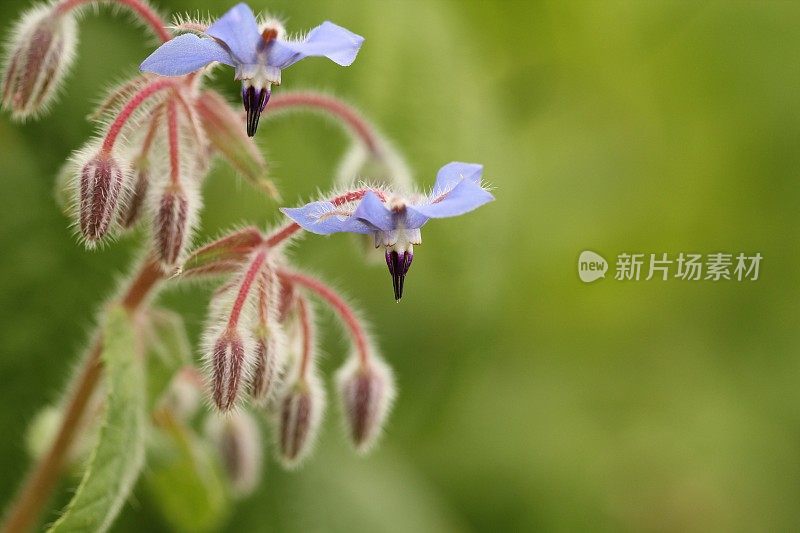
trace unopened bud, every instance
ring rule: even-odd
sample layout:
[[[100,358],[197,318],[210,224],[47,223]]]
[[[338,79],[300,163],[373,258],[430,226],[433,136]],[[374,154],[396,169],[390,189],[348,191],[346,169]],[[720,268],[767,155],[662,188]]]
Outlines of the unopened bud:
[[[22,120],[43,111],[52,101],[73,60],[77,41],[77,26],[74,16],[68,13],[60,13],[50,5],[42,5],[31,9],[21,17],[12,30],[6,49],[2,85],[2,101],[3,107],[10,110],[13,118]]]
[[[357,357],[351,357],[337,374],[337,383],[347,432],[356,450],[361,454],[370,450],[377,440],[395,397],[395,388],[392,372],[382,359],[372,356],[366,364],[361,364]]]
[[[212,400],[216,407],[224,413],[233,409],[241,395],[242,384],[246,382],[246,372],[247,368],[246,353],[244,342],[240,335],[235,331],[225,330],[212,346],[210,360]]]
[[[110,154],[101,151],[81,167],[79,179],[79,219],[81,232],[88,246],[92,247],[107,234],[115,213],[124,184],[125,173],[117,160]]]
[[[132,194],[128,202],[120,211],[119,220],[120,224],[125,228],[130,228],[140,219],[149,187],[150,177],[149,168],[144,164],[137,165],[135,184],[133,188]]]
[[[186,367],[177,372],[173,378],[166,392],[160,400],[160,406],[165,409],[169,410],[177,419],[184,421],[190,420],[195,414],[200,406],[202,382],[196,370],[192,367]]]
[[[325,401],[324,392],[318,378],[312,374],[309,378],[300,380],[287,387],[280,403],[278,438],[278,444],[281,462],[287,468],[295,468],[308,456],[315,442],[325,407]]]
[[[188,243],[191,226],[191,220],[194,216],[192,203],[183,186],[168,185],[159,199],[155,214],[154,222],[155,250],[163,266],[168,269],[176,266]]]
[[[279,380],[280,366],[284,344],[282,332],[278,331],[279,325],[266,334],[257,338],[255,345],[255,366],[251,383],[251,394],[254,400],[262,405],[268,402],[273,393],[276,384]]]
[[[247,411],[239,411],[225,416],[218,415],[210,417],[206,430],[220,456],[221,462],[230,482],[234,494],[239,497],[245,497],[252,493],[259,483],[260,479],[262,460],[262,449],[261,436],[256,423],[252,416]]]

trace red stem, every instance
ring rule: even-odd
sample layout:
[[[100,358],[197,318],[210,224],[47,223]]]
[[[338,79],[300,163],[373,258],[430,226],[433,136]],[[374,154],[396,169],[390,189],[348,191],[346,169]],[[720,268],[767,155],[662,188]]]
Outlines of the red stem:
[[[299,379],[303,380],[307,378],[311,360],[311,350],[313,339],[313,327],[311,323],[307,300],[300,295],[297,300],[299,318],[301,327],[302,339],[302,352],[299,373]]]
[[[88,355],[84,360],[69,393],[64,409],[63,417],[54,440],[47,452],[33,467],[6,515],[0,531],[4,533],[22,533],[31,529],[35,524],[56,485],[67,455],[84,418],[87,406],[100,379],[102,366],[101,357],[103,342],[102,336],[97,334]],[[150,261],[146,261],[121,298],[120,303],[131,314],[136,314],[163,277],[159,264]]]
[[[347,304],[345,300],[332,289],[317,279],[298,272],[283,270],[279,270],[279,276],[287,282],[302,286],[311,291],[327,302],[343,321],[352,336],[362,367],[368,367],[370,353],[367,335],[353,309]]]
[[[169,41],[172,37],[171,33],[167,29],[166,24],[156,12],[145,3],[139,0],[108,0],[112,3],[115,3],[127,6],[146,24],[150,27],[156,36],[163,42]],[[63,14],[70,10],[91,2],[95,0],[63,0],[56,6],[56,13]]]
[[[373,127],[353,108],[338,99],[322,94],[310,92],[290,92],[273,95],[267,107],[267,116],[272,112],[294,107],[306,107],[332,115],[342,120],[366,146],[373,155],[380,155],[380,143],[379,138]]]
[[[139,156],[141,160],[146,160],[147,156],[148,156],[157,132],[161,119],[161,109],[159,108],[154,111],[149,128],[143,142]]]
[[[170,164],[170,179],[172,186],[177,189],[180,185],[180,160],[178,130],[178,120],[175,99],[171,97],[167,102],[167,115],[168,137]]]
[[[251,286],[266,258],[266,251],[262,250],[256,254],[245,274],[234,302],[228,324],[228,330],[234,329],[237,325]]]
[[[146,100],[154,94],[162,90],[176,86],[173,79],[162,78],[154,81],[146,85],[131,97],[110,126],[102,145],[101,151],[106,154],[110,153],[122,129],[135,111]]]

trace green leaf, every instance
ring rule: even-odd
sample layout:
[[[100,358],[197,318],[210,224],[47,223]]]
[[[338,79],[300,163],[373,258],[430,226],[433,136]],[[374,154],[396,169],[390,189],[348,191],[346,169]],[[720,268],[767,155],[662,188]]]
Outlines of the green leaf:
[[[60,518],[50,529],[50,533],[81,532],[89,531],[98,532],[107,531],[116,517],[134,485],[143,464],[145,437],[145,378],[142,358],[137,355],[136,340],[131,319],[120,306],[110,310],[103,335],[104,345],[102,356],[105,371],[106,405],[100,436],[77,491]]]
[[[183,320],[179,314],[165,309],[153,308],[148,315],[147,330],[146,334],[148,407],[148,412],[152,411],[170,384],[176,373],[183,367],[191,364],[191,346]]]
[[[165,519],[175,531],[198,533],[216,530],[229,513],[231,500],[227,483],[217,457],[208,442],[199,439],[190,428],[178,421],[167,412],[160,412],[157,417],[158,424],[163,430],[156,433],[150,443],[147,472],[144,479],[153,502],[162,512]]]
[[[250,226],[238,229],[233,231],[219,239],[203,246],[192,252],[183,265],[181,276],[185,278],[205,276],[217,276],[223,274],[229,274],[240,269],[255,247],[263,243],[263,236],[259,228]]]
[[[267,165],[261,152],[252,139],[247,136],[243,127],[241,116],[231,108],[230,104],[215,91],[208,90],[202,92],[197,101],[197,110],[208,139],[212,146],[225,158],[227,162],[251,183],[256,189],[266,192],[275,199],[279,198],[277,190],[272,182],[267,177]]]

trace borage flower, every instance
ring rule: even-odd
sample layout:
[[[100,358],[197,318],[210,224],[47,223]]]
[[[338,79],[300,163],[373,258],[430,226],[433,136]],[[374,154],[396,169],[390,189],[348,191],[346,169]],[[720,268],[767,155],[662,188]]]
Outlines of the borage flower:
[[[242,97],[247,116],[247,132],[250,137],[255,135],[260,116],[268,102],[272,85],[281,85],[281,71],[306,57],[323,56],[342,66],[353,64],[364,38],[328,21],[312,29],[303,40],[287,40],[284,27],[276,20],[268,20],[260,27],[252,11],[246,4],[240,3],[231,9],[204,31],[203,37],[190,33],[180,35],[163,44],[141,64],[140,70],[166,76],[181,76],[198,70],[216,61],[235,68],[235,79],[242,81]]]
[[[419,195],[404,197],[377,189],[366,192],[360,201],[339,205],[324,201],[313,202],[299,208],[284,208],[280,210],[305,230],[322,235],[343,232],[374,235],[376,248],[382,245],[386,248],[385,256],[389,271],[392,276],[395,299],[399,301],[402,296],[404,280],[413,259],[413,245],[422,243],[420,228],[432,218],[444,218],[463,214],[493,200],[493,196],[481,185],[482,165],[457,162],[451,162],[439,170],[433,190],[429,196]]]

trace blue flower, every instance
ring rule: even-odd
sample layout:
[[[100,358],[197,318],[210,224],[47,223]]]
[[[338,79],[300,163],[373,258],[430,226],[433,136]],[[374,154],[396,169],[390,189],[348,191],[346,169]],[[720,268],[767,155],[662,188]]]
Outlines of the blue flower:
[[[242,80],[242,96],[247,116],[247,132],[250,137],[255,134],[260,116],[270,97],[272,84],[281,85],[281,70],[292,65],[306,57],[323,56],[342,66],[353,64],[364,38],[328,21],[314,28],[301,40],[290,40],[285,38],[285,29],[276,21],[267,21],[261,30],[252,11],[245,3],[239,3],[206,29],[203,37],[190,33],[180,35],[165,43],[152,53],[140,66],[140,70],[166,76],[181,76],[198,70],[213,62],[218,62],[234,67],[236,80]]]
[[[433,218],[443,218],[461,215],[495,199],[481,184],[482,165],[457,162],[452,162],[439,169],[433,190],[430,195],[407,198],[389,194],[376,189],[367,190],[359,200],[342,204],[335,204],[329,201],[316,201],[299,208],[284,208],[280,210],[307,231],[323,235],[341,232],[374,235],[376,248],[382,245],[386,248],[385,258],[392,278],[395,297],[398,301],[402,296],[404,280],[413,259],[413,245],[421,243],[420,228]]]

